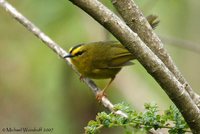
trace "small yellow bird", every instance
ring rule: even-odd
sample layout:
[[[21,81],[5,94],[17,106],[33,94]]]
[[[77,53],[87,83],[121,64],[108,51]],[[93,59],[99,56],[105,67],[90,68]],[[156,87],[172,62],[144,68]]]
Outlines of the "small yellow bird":
[[[64,57],[65,58],[70,58],[73,65],[74,65],[81,75],[81,77],[86,77],[94,79],[105,79],[109,78],[111,79],[109,82],[101,92],[97,94],[97,99],[100,100],[105,94],[106,89],[107,89],[114,79],[116,75],[121,69],[122,67],[134,64],[129,61],[135,59],[134,57],[123,45],[116,41],[105,41],[103,42],[94,42],[85,44],[81,44],[73,47],[69,50],[69,54]]]
[[[86,77],[94,79],[105,79],[109,78],[111,79],[109,82],[101,92],[97,94],[96,98],[99,100],[105,95],[105,92],[114,79],[116,75],[121,69],[123,67],[128,65],[132,65],[134,63],[130,62],[130,61],[135,59],[133,54],[130,53],[123,45],[116,41],[104,41],[100,42],[94,42],[85,44],[81,44],[73,47],[69,50],[69,54],[63,57],[66,58],[70,58],[73,65],[74,65],[81,75],[81,77]],[[158,25],[159,21],[155,15],[148,15],[147,19],[153,29]]]

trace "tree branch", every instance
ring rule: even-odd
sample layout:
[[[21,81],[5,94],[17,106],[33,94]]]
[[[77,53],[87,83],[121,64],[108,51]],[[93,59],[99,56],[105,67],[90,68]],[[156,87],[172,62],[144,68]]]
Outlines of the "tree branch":
[[[174,46],[180,47],[185,49],[187,50],[191,50],[193,52],[197,52],[195,53],[200,54],[200,44],[199,44],[195,42],[193,42],[189,40],[181,39],[173,37],[165,36],[160,36],[161,40],[167,44]]]
[[[200,108],[200,96],[195,93],[192,89],[188,82],[186,80],[182,75],[174,63],[172,59],[164,47],[163,43],[161,41],[157,35],[154,32],[146,19],[133,0],[111,0],[113,4],[122,17],[130,28],[135,32],[136,32],[141,39],[142,40],[143,40],[146,45],[153,51],[155,55],[157,55],[168,68],[182,84],[186,85],[188,86],[185,86],[186,91],[188,92],[190,96],[198,107]]]
[[[185,87],[187,87],[187,84],[183,84],[179,82],[179,81],[174,75],[165,65],[144,43],[138,36],[138,35],[131,30],[127,25],[107,8],[97,0],[69,0],[73,3],[82,9],[90,15],[101,24],[115,36],[130,52],[134,54],[134,55],[138,60],[154,78],[160,85],[168,95],[170,98],[178,108],[193,132],[194,133],[200,133],[200,111],[187,92],[186,93]],[[131,8],[129,7],[127,6],[127,8]]]
[[[58,55],[62,58],[66,55],[67,55],[67,52],[63,49],[56,43],[46,35],[37,27],[30,21],[19,12],[11,5],[5,0],[0,0],[0,6],[5,10],[14,18],[27,29],[37,37],[44,42],[44,44],[48,46],[51,49]],[[114,111],[113,108],[114,107],[112,103],[109,101],[107,97],[102,97],[101,102],[102,104],[112,112],[113,112],[124,117],[127,117],[127,115],[121,111]],[[85,82],[88,86],[93,92],[95,96],[96,96],[99,91],[100,93],[100,90],[93,81],[87,78],[83,78],[84,84]],[[72,67],[75,72],[80,76],[80,75],[76,69],[74,68],[72,64],[71,64],[69,59],[65,59],[70,67]]]

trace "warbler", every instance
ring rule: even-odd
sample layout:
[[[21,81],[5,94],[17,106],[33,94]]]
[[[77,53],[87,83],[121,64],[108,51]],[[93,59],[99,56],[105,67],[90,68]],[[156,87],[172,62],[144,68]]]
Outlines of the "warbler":
[[[99,41],[101,42],[96,42],[81,44],[75,46],[70,49],[68,55],[64,56],[64,58],[70,58],[72,63],[76,68],[81,75],[81,77],[86,77],[94,79],[107,79],[109,78],[110,80],[103,90],[99,93],[97,95],[97,99],[101,99],[105,94],[106,89],[107,89],[114,79],[116,75],[122,68],[123,67],[128,65],[132,65],[134,64],[130,61],[135,59],[135,56],[131,53],[121,44],[117,41]],[[150,15],[147,18],[153,29],[154,28],[158,25],[159,21],[157,21],[156,22],[157,16]]]
[[[95,42],[83,44],[80,44],[74,47],[73,47],[69,50],[69,54],[64,57],[65,58],[70,58],[72,63],[76,68],[81,75],[81,77],[86,77],[94,79],[106,79],[110,78],[109,82],[101,92],[97,95],[97,99],[101,99],[101,97],[105,95],[105,92],[114,79],[116,75],[121,69],[122,67],[133,64],[134,63],[130,62],[131,60],[135,59],[133,54],[130,53],[123,45],[116,41],[106,41],[102,42]]]

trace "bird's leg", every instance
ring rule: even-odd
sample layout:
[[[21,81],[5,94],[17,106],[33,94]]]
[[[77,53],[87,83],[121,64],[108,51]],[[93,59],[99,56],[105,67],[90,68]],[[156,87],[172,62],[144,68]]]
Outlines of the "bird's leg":
[[[106,96],[105,92],[113,81],[115,77],[111,78],[111,79],[107,85],[105,86],[103,90],[99,91],[96,95],[96,98],[99,102],[101,100],[103,96]]]
[[[106,85],[102,91],[104,93],[108,88],[113,81],[115,77],[111,78],[111,79],[107,85]]]

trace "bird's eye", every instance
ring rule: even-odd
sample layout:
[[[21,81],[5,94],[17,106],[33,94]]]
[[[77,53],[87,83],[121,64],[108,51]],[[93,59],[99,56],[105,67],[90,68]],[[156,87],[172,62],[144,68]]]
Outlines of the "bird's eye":
[[[77,56],[82,55],[84,51],[80,51],[75,54]]]

